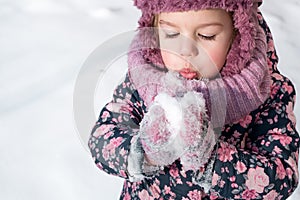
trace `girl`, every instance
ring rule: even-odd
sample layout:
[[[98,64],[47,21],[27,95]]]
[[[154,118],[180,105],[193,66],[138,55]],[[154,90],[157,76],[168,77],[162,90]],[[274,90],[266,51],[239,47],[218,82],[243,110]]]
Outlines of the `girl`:
[[[293,109],[295,98],[295,91],[291,81],[279,73],[277,69],[278,58],[275,51],[271,33],[258,8],[262,2],[253,0],[224,0],[220,1],[208,0],[151,0],[135,0],[135,5],[143,12],[139,22],[139,32],[132,42],[128,56],[128,72],[124,81],[116,89],[112,100],[102,110],[89,140],[89,146],[96,164],[102,171],[125,178],[121,199],[285,199],[292,194],[298,183],[298,159],[299,137],[296,129]]]

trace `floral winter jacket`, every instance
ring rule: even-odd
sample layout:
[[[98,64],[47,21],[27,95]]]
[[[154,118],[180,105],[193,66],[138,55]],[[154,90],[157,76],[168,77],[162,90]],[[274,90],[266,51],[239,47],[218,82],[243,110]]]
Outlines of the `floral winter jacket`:
[[[146,111],[146,107],[128,76],[114,91],[113,100],[102,109],[98,120],[92,131],[89,144],[92,155],[97,167],[109,174],[115,175],[125,179],[120,199],[191,199],[195,200],[200,199],[285,199],[292,194],[298,184],[298,158],[299,136],[296,130],[295,119],[293,112],[295,100],[295,90],[291,81],[279,73],[276,67],[277,57],[269,29],[265,26],[269,46],[269,62],[272,80],[271,95],[259,108],[253,111],[238,122],[224,126],[215,151],[217,155],[213,167],[212,186],[209,192],[205,193],[202,187],[193,183],[191,173],[183,171],[179,160],[175,161],[172,165],[164,167],[158,174],[151,178],[136,182],[130,182],[127,172],[127,160],[132,142],[139,129],[139,125]]]

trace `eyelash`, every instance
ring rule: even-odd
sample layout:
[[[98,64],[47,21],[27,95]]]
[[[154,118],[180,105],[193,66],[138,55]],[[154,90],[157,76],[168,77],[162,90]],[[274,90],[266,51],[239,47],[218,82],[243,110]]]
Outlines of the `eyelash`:
[[[207,36],[199,34],[198,35],[201,39],[211,41],[215,40],[216,36],[217,35]],[[165,37],[169,39],[176,38],[178,36],[179,36],[180,33],[177,33],[173,34],[166,34]]]
[[[179,34],[180,33],[171,34],[167,34],[166,32],[165,37],[168,38],[174,38],[178,36]]]
[[[199,34],[198,34],[199,37],[205,40],[211,41],[215,40],[216,36],[217,35],[207,36]]]

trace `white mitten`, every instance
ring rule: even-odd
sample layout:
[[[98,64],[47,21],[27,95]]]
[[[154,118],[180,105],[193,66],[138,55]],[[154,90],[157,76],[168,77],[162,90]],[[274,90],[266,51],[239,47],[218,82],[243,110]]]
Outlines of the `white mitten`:
[[[186,151],[184,153],[180,158],[184,169],[197,171],[207,163],[216,142],[216,137],[214,132],[209,121],[205,105],[205,101],[201,93],[195,92],[187,92],[180,100],[181,109],[183,110],[183,125],[180,130],[180,137],[184,142],[185,147]]]
[[[156,96],[140,124],[141,143],[145,153],[145,160],[154,165],[165,166],[173,163],[176,159],[180,158],[184,169],[187,170],[196,170],[203,166],[207,163],[216,142],[216,136],[210,124],[207,113],[205,100],[202,93],[188,90],[184,82],[185,80],[180,77],[178,77],[176,73],[167,73],[165,80],[164,91]]]
[[[157,95],[153,103],[144,117],[140,124],[140,131],[141,143],[145,152],[146,160],[154,165],[165,166],[171,164],[183,154],[184,150],[184,145],[183,141],[179,138],[179,132],[183,122],[182,117],[182,112],[181,108],[180,103],[177,99],[165,93],[160,93],[162,94]]]

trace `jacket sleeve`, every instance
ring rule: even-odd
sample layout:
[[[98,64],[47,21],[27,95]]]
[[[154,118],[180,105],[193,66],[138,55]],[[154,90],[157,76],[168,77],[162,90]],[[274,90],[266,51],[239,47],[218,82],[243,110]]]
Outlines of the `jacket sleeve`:
[[[293,113],[293,109],[295,101],[295,89],[291,82],[286,78],[278,74],[273,75],[273,83],[271,96],[258,110],[254,111],[241,124],[241,129],[245,126],[246,133],[237,145],[233,142],[241,136],[243,131],[239,132],[237,127],[231,136],[222,136],[221,141],[217,150],[217,154],[212,181],[212,188],[210,191],[211,198],[246,199],[285,199],[292,194],[298,184],[298,160],[299,136],[296,130],[295,117]]]
[[[94,161],[97,167],[109,174],[115,175],[124,178],[128,178],[127,169],[127,161],[131,144],[138,132],[139,124],[143,116],[145,108],[143,102],[139,97],[137,92],[133,87],[127,76],[126,75],[125,81],[120,84],[115,90],[113,96],[113,100],[104,107],[100,113],[99,118],[92,130],[89,141],[89,147]]]

